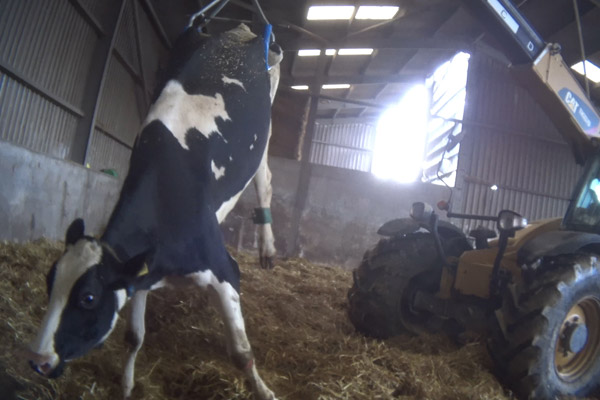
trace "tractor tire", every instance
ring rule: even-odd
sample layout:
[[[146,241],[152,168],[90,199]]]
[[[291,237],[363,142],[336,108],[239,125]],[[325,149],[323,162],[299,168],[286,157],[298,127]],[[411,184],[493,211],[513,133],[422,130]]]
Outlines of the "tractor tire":
[[[375,248],[366,252],[360,265],[353,273],[354,283],[348,294],[350,320],[358,331],[370,337],[385,338],[404,333],[418,333],[423,330],[417,314],[410,311],[410,297],[416,287],[433,286],[435,291],[439,285],[441,268],[432,234],[418,232],[412,234],[381,239]]]
[[[584,255],[558,256],[536,268],[540,272],[521,283],[510,293],[506,291],[502,308],[498,312],[505,325],[502,333],[491,340],[489,350],[499,369],[499,378],[512,388],[521,399],[554,399],[561,395],[590,396],[600,383],[600,278],[599,263],[595,256]]]

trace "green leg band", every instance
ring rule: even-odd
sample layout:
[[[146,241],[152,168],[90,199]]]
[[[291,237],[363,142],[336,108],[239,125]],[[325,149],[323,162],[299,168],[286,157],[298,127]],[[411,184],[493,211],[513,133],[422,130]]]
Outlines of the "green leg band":
[[[272,222],[272,217],[270,208],[255,208],[253,214],[253,222],[256,224],[271,224]]]

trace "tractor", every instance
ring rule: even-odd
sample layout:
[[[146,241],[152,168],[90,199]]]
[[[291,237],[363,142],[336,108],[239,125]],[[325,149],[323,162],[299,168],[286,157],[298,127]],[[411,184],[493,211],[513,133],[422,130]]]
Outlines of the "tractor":
[[[547,111],[572,149],[577,161],[584,166],[583,173],[575,187],[564,217],[528,223],[524,217],[510,210],[502,210],[495,216],[468,215],[451,212],[450,202],[440,201],[437,211],[431,206],[421,202],[413,203],[409,218],[395,219],[384,224],[377,233],[384,236],[373,249],[366,251],[360,265],[353,273],[354,282],[348,293],[349,317],[358,331],[372,337],[385,338],[403,333],[444,332],[460,339],[473,332],[485,335],[489,352],[496,366],[498,377],[522,399],[552,399],[562,395],[588,396],[600,386],[600,141],[600,117],[561,57],[558,45],[545,43],[509,0],[464,0],[477,14],[504,33],[522,63],[513,69]],[[468,236],[459,228],[439,217],[443,211],[448,217],[495,222],[496,230],[480,227],[470,231]]]

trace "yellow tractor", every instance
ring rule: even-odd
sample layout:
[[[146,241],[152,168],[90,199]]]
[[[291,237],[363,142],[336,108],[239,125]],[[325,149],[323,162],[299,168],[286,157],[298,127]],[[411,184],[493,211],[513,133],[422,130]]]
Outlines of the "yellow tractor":
[[[556,44],[545,44],[508,0],[464,0],[477,12],[505,30],[528,63],[516,69],[534,95],[538,97],[573,150],[577,161],[585,165],[583,174],[576,186],[564,217],[529,223],[514,211],[502,210],[495,216],[481,216],[452,213],[447,202],[440,202],[437,207],[447,213],[446,217],[495,221],[499,237],[492,229],[480,228],[470,232],[471,240],[458,228],[439,218],[433,208],[423,203],[414,203],[409,218],[393,220],[383,225],[378,232],[385,237],[372,249],[366,252],[360,265],[354,272],[354,283],[348,294],[350,318],[357,330],[372,337],[385,338],[402,333],[441,332],[459,335],[468,330],[487,334],[489,351],[496,364],[500,379],[505,382],[523,399],[552,399],[560,395],[592,395],[600,384],[600,234],[600,150],[595,141],[600,135],[600,117],[560,56]]]

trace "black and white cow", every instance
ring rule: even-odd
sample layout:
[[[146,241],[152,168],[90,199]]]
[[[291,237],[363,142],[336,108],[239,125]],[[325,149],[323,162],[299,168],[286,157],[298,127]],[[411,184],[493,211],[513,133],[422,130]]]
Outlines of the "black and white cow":
[[[66,251],[53,266],[47,276],[49,304],[38,335],[31,347],[30,363],[36,371],[49,377],[60,376],[65,362],[82,356],[105,340],[114,328],[120,309],[131,299],[131,313],[128,317],[127,336],[131,349],[124,368],[123,385],[124,397],[130,397],[134,384],[134,363],[145,334],[144,315],[148,290],[188,282],[209,290],[216,302],[224,320],[228,351],[235,365],[246,373],[257,399],[274,399],[274,394],[259,377],[245,329],[240,304],[240,274],[237,263],[227,252],[219,226],[257,170],[263,174],[260,179],[270,178],[266,163],[266,150],[270,132],[270,107],[277,87],[282,53],[279,47],[254,34],[244,24],[232,30],[209,37],[189,28],[178,41],[173,51],[165,82],[150,110],[132,153],[129,171],[105,231],[100,240],[84,235],[84,221],[75,219],[66,232]]]

